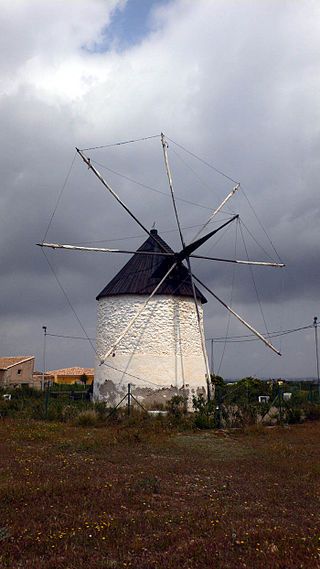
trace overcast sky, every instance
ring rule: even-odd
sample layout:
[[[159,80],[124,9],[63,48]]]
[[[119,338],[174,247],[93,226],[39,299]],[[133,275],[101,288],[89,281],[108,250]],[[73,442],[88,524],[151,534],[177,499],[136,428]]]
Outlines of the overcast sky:
[[[88,336],[95,337],[96,296],[123,265],[128,256],[46,250],[46,256],[35,244],[42,241],[99,245],[135,249],[146,239],[144,233],[110,196],[75,153],[75,147],[88,148],[165,133],[178,206],[186,241],[191,240],[198,229],[235,185],[230,179],[241,182],[240,190],[219,215],[213,228],[237,212],[242,219],[201,248],[202,254],[257,260],[277,260],[279,254],[287,269],[255,268],[194,260],[193,271],[225,301],[263,333],[308,326],[319,315],[319,168],[320,2],[316,1],[146,0],[2,0],[0,15],[0,111],[2,128],[0,214],[1,290],[0,355],[36,355],[36,369],[42,370],[43,324],[51,334],[75,336],[85,335],[66,298],[63,289]],[[180,249],[168,188],[159,136],[140,142],[86,151],[106,179],[147,227],[155,225],[164,239],[175,249]],[[214,370],[227,378],[255,375],[259,377],[297,377],[316,376],[314,328],[274,338],[273,342],[283,354],[280,358],[258,341],[231,343],[213,342]],[[87,341],[51,337],[47,337],[47,369],[94,365],[94,352]],[[243,335],[248,331],[206,294],[205,325],[207,338]],[[181,146],[229,176],[225,177],[187,153]]]

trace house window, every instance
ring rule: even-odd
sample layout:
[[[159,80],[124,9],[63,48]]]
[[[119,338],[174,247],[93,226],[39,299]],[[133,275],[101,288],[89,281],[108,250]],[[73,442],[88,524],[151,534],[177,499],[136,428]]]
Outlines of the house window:
[[[21,369],[17,369],[19,370],[17,371],[18,375],[20,375],[22,370]]]

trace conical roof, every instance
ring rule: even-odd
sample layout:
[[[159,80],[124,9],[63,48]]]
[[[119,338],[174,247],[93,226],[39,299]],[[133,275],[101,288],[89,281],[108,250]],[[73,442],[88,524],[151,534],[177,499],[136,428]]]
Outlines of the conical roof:
[[[139,295],[150,295],[173,263],[174,259],[170,257],[147,254],[144,255],[134,254],[131,258],[118,273],[97,296],[97,300],[103,297],[128,294]],[[192,287],[190,277],[187,268],[180,262],[157,291],[156,295],[168,295],[193,297]],[[174,253],[168,245],[158,234],[157,230],[152,229],[148,238],[140,247],[138,251]],[[207,302],[205,298],[200,291],[196,288],[197,298],[203,303]]]

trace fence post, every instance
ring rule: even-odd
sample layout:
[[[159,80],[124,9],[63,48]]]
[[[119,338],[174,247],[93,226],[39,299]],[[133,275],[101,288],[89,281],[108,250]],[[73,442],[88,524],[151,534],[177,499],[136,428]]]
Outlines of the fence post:
[[[45,423],[47,420],[47,414],[48,408],[49,394],[50,386],[50,382],[48,379],[47,386],[46,394],[45,405]]]
[[[220,430],[221,426],[221,401],[220,390],[220,386],[217,386],[217,390],[218,408],[218,427]]]
[[[127,403],[128,416],[130,416],[131,397],[131,385],[129,382],[128,387],[128,405]]]
[[[278,386],[278,394],[279,406],[280,422],[282,423],[283,418],[282,415],[282,410],[281,393],[281,389],[279,383]]]

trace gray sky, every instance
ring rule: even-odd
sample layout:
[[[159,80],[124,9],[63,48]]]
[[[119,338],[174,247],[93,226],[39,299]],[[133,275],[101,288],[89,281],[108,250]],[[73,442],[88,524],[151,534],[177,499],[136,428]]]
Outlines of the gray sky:
[[[146,239],[141,230],[111,198],[75,154],[75,147],[93,147],[163,133],[241,183],[241,189],[217,218],[217,224],[229,218],[231,212],[240,213],[241,225],[235,224],[203,247],[201,253],[222,256],[259,260],[277,259],[272,244],[288,267],[283,269],[235,267],[201,260],[192,262],[195,273],[247,320],[264,333],[307,326],[319,312],[319,66],[320,6],[318,1],[209,0],[205,1],[88,0],[50,1],[4,0],[0,8],[0,63],[1,67],[0,112],[2,128],[0,215],[1,251],[0,355],[36,354],[36,369],[42,369],[42,325],[47,325],[49,333],[82,337],[83,333],[43,254],[35,244],[43,239],[62,188],[63,192],[46,237],[47,241],[84,244],[98,242],[103,246],[136,248]],[[148,228],[154,223],[165,240],[174,248],[180,248],[170,199],[159,138],[87,152],[111,185]],[[279,358],[258,341],[225,344],[214,341],[215,371],[228,378],[252,375],[267,377],[315,376],[314,329],[310,329],[273,339],[284,355]],[[46,250],[46,255],[90,338],[95,336],[96,296],[128,258],[124,256]],[[198,225],[204,222],[235,184],[221,176],[169,140],[169,156],[177,198],[194,203],[177,202],[186,240],[191,240]],[[93,366],[94,353],[86,341],[47,338],[47,369],[76,365]],[[213,300],[204,305],[206,334],[208,338],[240,335],[248,333]],[[151,188],[133,183],[113,172],[127,176]]]

